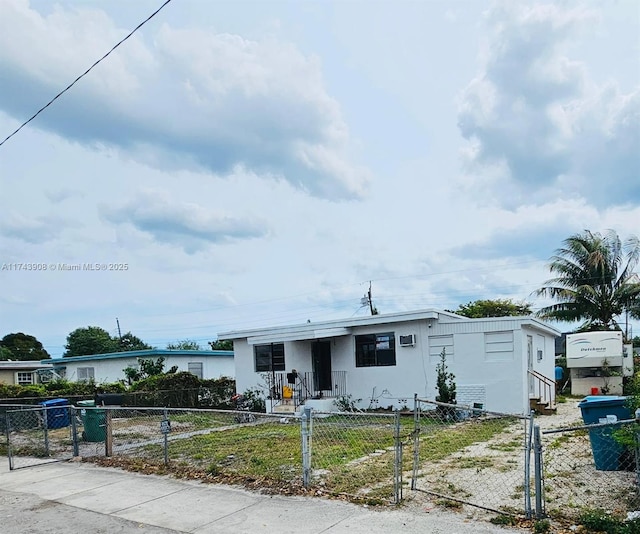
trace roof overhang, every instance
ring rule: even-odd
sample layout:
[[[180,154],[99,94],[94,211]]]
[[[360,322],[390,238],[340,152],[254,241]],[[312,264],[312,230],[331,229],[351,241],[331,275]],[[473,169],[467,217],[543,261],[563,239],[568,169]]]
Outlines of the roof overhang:
[[[421,320],[438,320],[442,317],[454,321],[469,320],[460,316],[451,313],[434,310],[422,310],[414,312],[404,312],[352,318],[294,325],[234,331],[218,333],[218,340],[259,339],[264,340],[259,342],[274,342],[265,340],[276,339],[280,341],[292,341],[349,335],[353,328]]]
[[[313,340],[344,336],[349,335],[351,331],[349,328],[341,327],[336,327],[332,328],[324,328],[309,330],[305,330],[294,332],[269,333],[261,335],[251,336],[247,338],[247,342],[251,345],[263,344],[290,341],[298,341]]]

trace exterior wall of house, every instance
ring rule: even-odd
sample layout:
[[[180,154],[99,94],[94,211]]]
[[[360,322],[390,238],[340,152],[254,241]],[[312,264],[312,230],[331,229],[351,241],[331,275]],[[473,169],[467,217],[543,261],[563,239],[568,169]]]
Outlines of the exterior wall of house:
[[[16,383],[15,378],[16,372],[13,370],[0,370],[0,383],[6,384],[8,385],[12,385]]]
[[[23,373],[31,375],[31,384],[40,384],[40,377],[36,370],[51,367],[48,365],[42,365],[38,362],[31,362],[31,365],[27,362],[0,362],[0,383],[10,385],[15,385],[19,384],[18,377],[18,373]]]
[[[532,338],[533,369],[552,379],[554,375],[554,336],[539,329],[522,325],[522,318],[500,320],[419,320],[353,327],[352,334],[330,338],[332,371],[346,371],[348,392],[361,408],[375,407],[392,408],[412,407],[414,394],[426,399],[436,399],[436,368],[440,361],[440,353],[445,347],[447,370],[455,375],[458,404],[480,403],[489,410],[521,414],[529,412],[528,335]],[[356,367],[355,348],[355,335],[380,333],[394,332],[396,348],[396,366]],[[237,391],[241,392],[256,386],[265,386],[266,381],[255,371],[254,347],[245,338],[234,340]],[[293,368],[302,373],[312,371],[311,340],[285,342],[285,371],[290,372]],[[416,346],[400,347],[400,335],[416,335]]]
[[[15,384],[15,371],[7,370],[9,369],[2,369],[4,370],[0,370],[0,384]]]
[[[71,359],[61,359],[55,364],[66,367],[65,378],[70,381],[77,381],[82,379],[78,372],[78,368],[94,368],[94,380],[98,383],[113,383],[125,378],[123,370],[127,367],[138,367],[137,356],[120,356],[116,358],[100,358],[96,356],[90,356],[78,361]],[[167,354],[150,355],[146,358],[155,360],[159,357],[164,357],[165,372],[174,366],[178,366],[178,371],[189,371],[189,363],[202,363],[203,378],[208,379],[219,378],[223,376],[233,378],[235,374],[234,355],[203,355],[194,350],[194,354],[165,355]]]

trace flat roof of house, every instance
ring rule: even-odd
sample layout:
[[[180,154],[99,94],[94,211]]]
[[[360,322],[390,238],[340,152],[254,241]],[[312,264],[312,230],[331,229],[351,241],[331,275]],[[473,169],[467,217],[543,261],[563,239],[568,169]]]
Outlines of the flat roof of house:
[[[0,361],[0,370],[35,370],[45,368],[52,368],[53,364],[51,358],[46,360],[42,360],[12,361],[9,360],[5,361]]]
[[[508,320],[515,320],[546,332],[555,336],[560,335],[560,331],[535,318],[528,316],[516,316],[472,319],[450,312],[434,309],[427,309],[417,311],[403,312],[317,322],[308,322],[302,324],[223,332],[218,334],[218,339],[227,340],[251,338],[256,342],[290,341],[316,339],[349,335],[352,327],[390,324],[402,322],[422,320],[436,320],[448,322],[494,322]]]
[[[176,356],[187,356],[211,358],[213,357],[220,358],[228,357],[233,358],[233,351],[219,350],[179,350],[157,349],[144,350],[99,354],[59,358],[52,360],[42,360],[58,365],[62,362],[66,363],[115,359],[132,358],[154,358]]]

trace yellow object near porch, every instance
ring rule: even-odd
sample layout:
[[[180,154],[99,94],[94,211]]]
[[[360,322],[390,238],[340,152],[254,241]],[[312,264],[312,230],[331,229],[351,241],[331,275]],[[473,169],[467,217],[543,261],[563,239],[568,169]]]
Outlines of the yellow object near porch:
[[[287,386],[283,386],[283,390],[282,394],[284,399],[291,399],[293,396],[293,389]]]

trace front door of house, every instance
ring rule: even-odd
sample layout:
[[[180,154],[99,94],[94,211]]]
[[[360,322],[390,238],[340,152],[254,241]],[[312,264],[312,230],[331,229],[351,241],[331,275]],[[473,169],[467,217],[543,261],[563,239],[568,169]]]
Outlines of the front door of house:
[[[331,365],[331,346],[329,341],[316,341],[312,343],[312,364],[314,387],[316,394],[322,395],[322,392],[332,392]]]
[[[528,371],[532,371],[534,362],[533,357],[533,339],[531,335],[527,335],[527,357]],[[534,376],[529,372],[526,374],[528,375],[529,397],[533,397],[535,394],[535,387]]]

